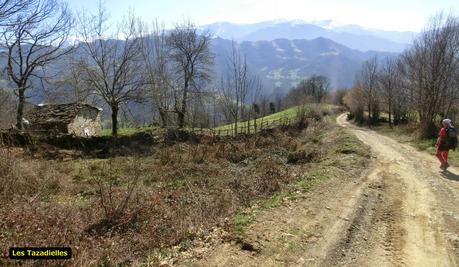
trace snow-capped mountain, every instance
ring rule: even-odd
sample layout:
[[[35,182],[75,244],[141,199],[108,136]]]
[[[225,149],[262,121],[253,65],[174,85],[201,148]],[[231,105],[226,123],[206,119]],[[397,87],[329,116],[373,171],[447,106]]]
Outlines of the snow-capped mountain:
[[[303,20],[276,20],[250,24],[237,24],[226,22],[219,22],[202,26],[201,29],[205,29],[211,32],[217,37],[239,41],[269,41],[282,38],[291,40],[302,39],[313,39],[321,37],[329,39],[354,49],[360,50],[364,52],[373,50],[376,51],[401,52],[409,46],[416,34],[415,32],[405,32],[389,31],[374,29],[369,29],[356,25],[346,25],[333,20],[312,21],[308,22]]]

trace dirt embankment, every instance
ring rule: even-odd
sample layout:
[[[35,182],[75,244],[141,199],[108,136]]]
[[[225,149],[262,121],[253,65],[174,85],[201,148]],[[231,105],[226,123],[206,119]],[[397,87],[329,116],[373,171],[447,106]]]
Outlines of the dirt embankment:
[[[186,266],[433,266],[458,266],[459,259],[459,171],[453,168],[446,172],[441,172],[434,157],[369,130],[356,127],[348,123],[343,115],[337,118],[338,124],[357,136],[361,141],[370,147],[373,157],[371,168],[358,177],[340,174],[318,186],[315,190],[302,194],[294,201],[284,202],[281,206],[263,211],[247,229],[244,236],[244,242],[253,245],[252,251],[242,250],[240,244],[224,242],[215,246],[200,254],[199,259],[189,258],[178,264]]]

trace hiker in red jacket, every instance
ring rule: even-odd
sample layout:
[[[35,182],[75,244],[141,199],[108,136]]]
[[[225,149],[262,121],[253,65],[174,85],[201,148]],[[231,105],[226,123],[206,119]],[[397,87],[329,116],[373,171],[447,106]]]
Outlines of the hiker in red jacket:
[[[448,153],[450,148],[448,144],[447,143],[447,132],[448,128],[453,128],[452,124],[450,119],[444,119],[442,122],[442,127],[439,132],[438,137],[436,144],[437,151],[436,154],[441,163],[440,168],[444,170],[445,170],[449,167],[448,158]]]

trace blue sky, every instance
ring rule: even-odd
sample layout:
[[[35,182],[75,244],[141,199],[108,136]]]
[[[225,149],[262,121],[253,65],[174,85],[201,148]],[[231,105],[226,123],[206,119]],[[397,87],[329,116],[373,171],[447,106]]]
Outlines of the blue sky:
[[[440,11],[459,15],[459,0],[385,0],[381,1],[363,0],[350,0],[346,1],[330,0],[181,0],[105,0],[105,5],[113,20],[120,20],[131,8],[137,16],[147,21],[158,19],[171,25],[175,22],[190,19],[198,24],[206,24],[219,21],[227,21],[237,23],[249,23],[279,19],[299,19],[309,21],[315,20],[332,19],[347,24],[358,24],[365,27],[389,30],[398,30],[403,31],[407,30],[420,31],[431,16]],[[71,8],[76,11],[96,9],[98,0],[68,0]]]

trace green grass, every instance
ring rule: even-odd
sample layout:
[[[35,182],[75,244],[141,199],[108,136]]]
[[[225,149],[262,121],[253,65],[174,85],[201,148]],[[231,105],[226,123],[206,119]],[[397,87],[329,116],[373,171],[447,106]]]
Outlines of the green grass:
[[[253,214],[242,213],[238,213],[233,217],[233,221],[234,229],[235,229],[237,233],[242,234],[245,232],[246,227],[252,223],[253,219]]]
[[[127,128],[119,128],[118,131],[118,135],[121,136],[129,136],[134,134],[140,132],[146,131],[151,129],[150,127],[134,128],[131,127]],[[112,129],[110,128],[106,129],[103,129],[101,135],[104,136],[110,136],[112,133]]]
[[[281,205],[286,198],[288,201],[297,199],[300,194],[305,193],[311,190],[328,179],[339,178],[343,175],[349,175],[349,172],[365,168],[370,155],[369,148],[360,141],[356,136],[344,129],[336,126],[335,128],[317,136],[319,142],[323,141],[328,143],[322,146],[326,153],[323,160],[311,166],[308,172],[306,172],[286,190],[276,193],[270,197],[266,198],[258,199],[252,202],[249,208],[242,212],[237,213],[233,218],[233,226],[236,232],[240,234],[244,234],[246,229],[254,220],[261,211],[277,207]],[[316,142],[312,138],[306,146],[310,146]]]
[[[262,123],[266,124],[267,123],[269,124],[282,119],[291,119],[289,120],[295,119],[298,115],[301,108],[304,108],[304,112],[307,113],[314,109],[319,112],[325,110],[329,111],[337,106],[326,104],[307,104],[303,106],[298,106],[294,107],[275,113],[256,119],[257,127],[260,127]],[[236,124],[232,123],[217,127],[213,130],[220,131],[225,131],[234,129]],[[237,123],[238,128],[247,127],[247,121],[243,121]],[[252,133],[255,130],[254,125],[254,120],[250,120],[250,129]]]
[[[319,167],[306,175],[299,181],[296,185],[301,191],[306,192],[310,190],[315,186],[320,183],[330,178],[335,176],[335,174],[333,170],[330,166],[319,166]]]
[[[356,154],[362,156],[367,156],[368,152],[365,146],[362,146],[362,143],[352,134],[346,131],[343,131],[340,135],[340,139],[338,143],[336,144],[335,149],[336,153],[341,154]]]
[[[283,200],[286,199],[292,200],[296,197],[296,193],[292,191],[283,191],[275,193],[272,197],[267,198],[257,199],[252,202],[249,208],[244,211],[242,211],[233,216],[233,228],[235,232],[242,235],[245,233],[245,229],[253,222],[255,217],[262,211],[280,206]]]
[[[303,112],[307,113],[313,110],[320,112],[326,110],[330,111],[334,108],[336,108],[336,106],[328,104],[307,104],[303,106],[297,106],[259,118],[256,121],[258,129],[260,129],[262,123],[266,125],[282,119],[288,119],[292,120],[296,118],[299,114],[300,108],[304,108]],[[156,131],[160,129],[160,127],[127,127],[123,128],[118,128],[118,136],[129,136],[137,133],[149,131]],[[214,130],[216,131],[220,131],[221,135],[228,131],[234,129],[235,124],[233,123],[215,127]],[[107,128],[102,130],[101,136],[111,136],[112,132],[112,128]],[[237,122],[238,129],[244,127],[247,129],[247,121]],[[255,131],[254,120],[250,120],[250,131],[253,132]],[[192,131],[192,128],[184,128],[184,130]],[[195,130],[199,131],[201,130],[196,128]],[[209,129],[204,129],[205,132]],[[242,131],[245,132],[246,130]]]
[[[281,192],[277,193],[271,197],[263,201],[262,201],[261,205],[264,209],[268,209],[276,207],[280,205],[285,198],[290,199],[291,199],[295,197],[295,193],[293,192]]]
[[[274,113],[270,115],[260,118],[259,117],[256,121],[259,126],[262,122],[267,123],[268,123],[284,118],[293,118],[295,117],[297,113],[298,107],[293,107],[280,112]],[[215,128],[215,130],[227,130],[234,129],[235,125],[234,123],[233,123],[221,126]],[[242,122],[238,122],[238,127],[244,126],[248,125],[246,121]],[[252,119],[251,124],[253,124],[253,120]]]
[[[124,128],[119,128],[118,131],[118,136],[131,136],[131,135],[143,132],[157,132],[161,131],[161,128],[159,127],[126,127]],[[112,129],[110,128],[105,128],[107,129],[102,129],[101,137],[102,136],[111,136],[112,132]]]

